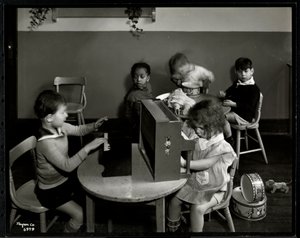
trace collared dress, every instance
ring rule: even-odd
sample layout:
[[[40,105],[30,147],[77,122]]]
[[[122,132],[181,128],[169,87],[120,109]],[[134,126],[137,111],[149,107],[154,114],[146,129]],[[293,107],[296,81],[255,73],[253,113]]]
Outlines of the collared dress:
[[[204,160],[214,156],[218,156],[219,158],[217,162],[212,166],[206,170],[198,171],[193,171],[186,184],[177,192],[176,197],[188,203],[193,204],[201,204],[209,202],[215,193],[219,191],[226,191],[227,186],[226,185],[230,178],[228,172],[228,168],[232,163],[236,157],[236,155],[233,149],[230,144],[225,141],[222,132],[208,140],[198,137],[194,134],[190,135],[192,139],[196,139],[196,143],[195,148],[192,159],[195,160]]]

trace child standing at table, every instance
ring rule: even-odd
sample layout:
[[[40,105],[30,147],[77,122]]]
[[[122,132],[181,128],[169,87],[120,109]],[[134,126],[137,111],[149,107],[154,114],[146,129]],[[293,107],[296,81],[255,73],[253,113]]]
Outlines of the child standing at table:
[[[184,132],[189,138],[196,141],[195,149],[193,154],[193,158],[190,162],[190,168],[192,173],[187,182],[175,195],[170,202],[168,208],[167,224],[169,231],[174,232],[180,227],[181,207],[184,202],[190,205],[190,210],[191,232],[202,232],[204,224],[204,215],[207,210],[213,206],[221,202],[225,194],[228,182],[230,178],[227,170],[237,156],[228,142],[224,141],[223,128],[225,119],[220,104],[210,100],[203,100],[193,106],[189,112],[189,119],[187,123],[190,127],[185,127]],[[186,168],[186,161],[181,157],[181,167]]]
[[[185,82],[190,82],[194,84],[199,85],[204,88],[206,89],[208,88],[210,83],[214,81],[214,76],[212,72],[205,68],[191,63],[190,62],[187,57],[187,56],[181,53],[177,53],[171,57],[169,61],[169,67],[171,75],[171,81],[173,81],[178,87],[182,87],[182,83]],[[204,92],[202,93],[206,93],[208,92]]]
[[[66,111],[66,103],[64,98],[57,92],[50,90],[45,90],[39,94],[35,102],[34,110],[41,123],[38,139],[36,147],[37,159],[36,163],[37,177],[38,181],[35,190],[37,197],[42,205],[50,209],[56,209],[69,215],[71,218],[65,225],[64,232],[77,232],[83,223],[83,214],[82,207],[72,200],[72,195],[76,188],[73,187],[73,181],[69,177],[70,172],[76,169],[86,158],[89,152],[107,141],[103,138],[97,138],[83,147],[72,157],[68,157],[68,140],[67,136],[71,135],[76,136],[82,136],[96,130],[108,118],[104,117],[93,123],[78,126],[74,126],[65,122],[68,115]]]
[[[128,118],[131,123],[133,129],[133,133],[134,141],[138,140],[139,127],[140,105],[140,101],[144,99],[153,99],[152,90],[150,82],[151,67],[147,63],[143,62],[139,62],[134,64],[131,68],[131,72],[130,72],[133,83],[133,85],[130,89],[125,97],[125,114],[126,118]]]
[[[230,123],[239,125],[243,125],[251,123],[255,117],[256,109],[260,96],[260,89],[256,84],[253,77],[254,71],[253,67],[252,62],[249,58],[239,57],[235,62],[235,70],[237,77],[237,79],[225,92],[220,90],[219,95],[223,100],[223,105],[226,106],[231,107],[231,111],[225,115],[227,120],[225,127],[224,134],[226,138],[231,138],[231,132]]]

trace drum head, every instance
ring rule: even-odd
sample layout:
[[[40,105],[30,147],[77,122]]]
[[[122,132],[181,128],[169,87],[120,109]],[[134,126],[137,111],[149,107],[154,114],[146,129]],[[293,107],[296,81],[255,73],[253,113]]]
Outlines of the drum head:
[[[249,174],[243,174],[241,178],[241,187],[242,193],[246,201],[251,202],[257,202],[263,200],[265,196],[264,185],[262,180],[258,173],[251,173]]]
[[[241,181],[241,186],[242,194],[244,197],[246,201],[251,202],[253,201],[254,197],[253,191],[253,187],[252,183],[248,174],[244,174],[243,176],[242,174]]]

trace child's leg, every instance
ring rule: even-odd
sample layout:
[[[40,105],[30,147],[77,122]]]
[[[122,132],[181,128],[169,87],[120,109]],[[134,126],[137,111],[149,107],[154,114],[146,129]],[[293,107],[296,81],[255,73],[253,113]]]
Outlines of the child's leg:
[[[180,225],[181,209],[181,207],[182,201],[177,198],[178,197],[173,197],[169,203],[168,208],[167,222],[168,230],[172,232],[176,231]]]
[[[227,138],[231,137],[232,135],[231,127],[230,124],[226,118],[224,128],[223,129],[224,137]]]
[[[82,207],[73,201],[70,201],[66,203],[56,208],[56,209],[65,213],[69,215],[71,218],[66,225],[65,228],[64,232],[77,232],[83,223],[83,211]]]
[[[212,198],[208,203],[199,205],[191,205],[190,219],[191,225],[191,231],[194,232],[201,232],[203,231],[204,221],[204,215],[207,210],[211,207],[217,204],[218,202],[213,196]]]

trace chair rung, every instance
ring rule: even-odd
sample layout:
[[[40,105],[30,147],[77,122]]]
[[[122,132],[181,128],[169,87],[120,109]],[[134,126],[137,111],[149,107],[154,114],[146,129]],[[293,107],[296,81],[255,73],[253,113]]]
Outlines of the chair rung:
[[[253,140],[258,143],[258,140],[253,137],[249,135],[247,136]]]
[[[216,209],[217,214],[224,220],[226,220],[225,215],[224,217],[222,213],[221,215],[221,212],[217,210]]]
[[[260,149],[254,149],[240,152],[240,155],[243,154],[255,152],[260,151],[262,151],[262,149],[258,148]]]
[[[46,229],[48,231],[51,227],[56,221],[59,217],[57,214],[48,225]]]

